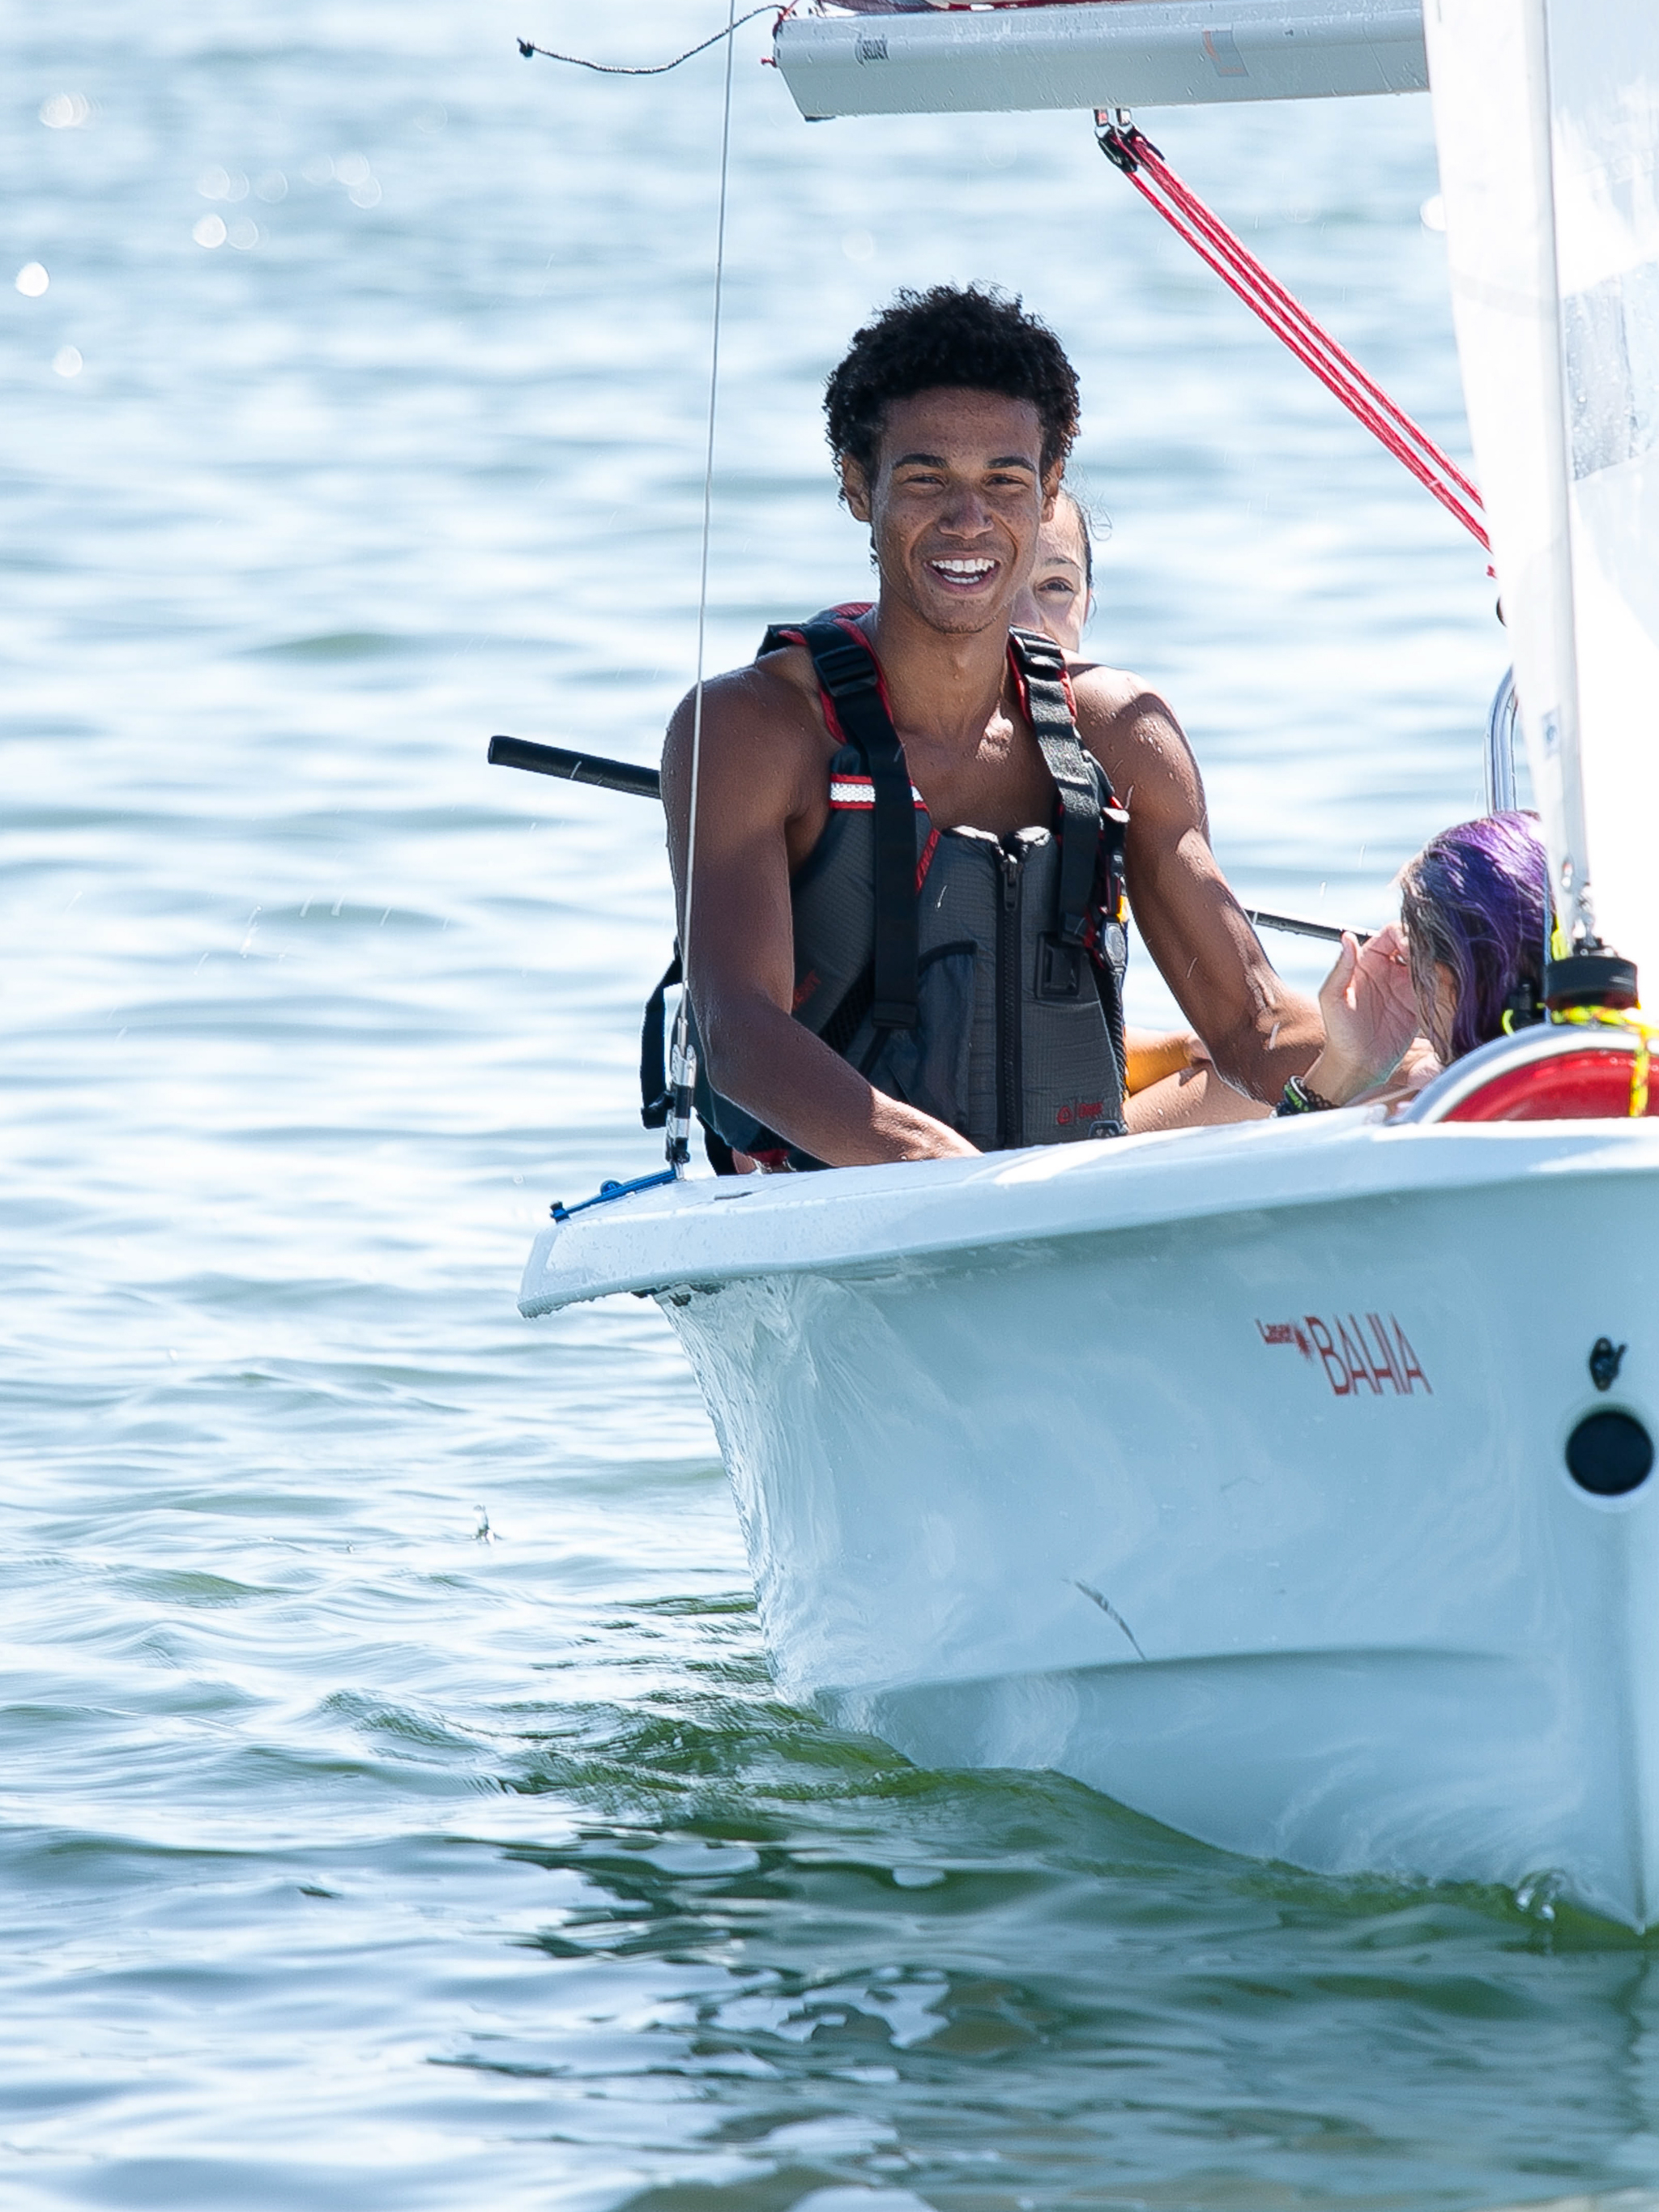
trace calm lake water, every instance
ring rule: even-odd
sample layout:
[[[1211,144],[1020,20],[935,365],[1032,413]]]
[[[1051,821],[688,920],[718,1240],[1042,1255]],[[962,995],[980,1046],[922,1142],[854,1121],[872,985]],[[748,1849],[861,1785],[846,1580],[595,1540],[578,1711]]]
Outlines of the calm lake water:
[[[898,2212],[1152,2207],[1168,2212],[1486,2207],[1637,2191],[1659,2180],[1659,1997],[1650,1948],[1530,1898],[1321,1881],[1204,1850],[1057,1779],[924,1772],[782,1704],[769,1682],[725,1483],[691,1380],[656,1312],[631,1301],[527,1326],[514,1308],[519,1266],[550,1200],[656,1164],[632,1096],[635,1012],[670,933],[659,820],[644,804],[486,769],[496,729],[646,758],[691,665],[720,58],[632,82],[520,61],[514,36],[655,60],[718,27],[717,11],[647,0],[623,15],[546,0],[157,0],[4,7],[4,287],[3,1193],[10,1290],[3,1400],[0,2203],[11,2208]],[[831,496],[816,395],[850,329],[898,283],[981,276],[1024,291],[1073,348],[1089,403],[1078,475],[1103,519],[1096,646],[1165,685],[1191,726],[1234,879],[1261,900],[1371,921],[1403,856],[1480,800],[1479,726],[1504,657],[1480,560],[1446,519],[1161,231],[1072,117],[803,125],[742,33],[712,616],[715,664],[746,657],[765,621],[859,590],[866,555]],[[1148,118],[1164,148],[1433,430],[1462,449],[1426,106],[1410,100]]]

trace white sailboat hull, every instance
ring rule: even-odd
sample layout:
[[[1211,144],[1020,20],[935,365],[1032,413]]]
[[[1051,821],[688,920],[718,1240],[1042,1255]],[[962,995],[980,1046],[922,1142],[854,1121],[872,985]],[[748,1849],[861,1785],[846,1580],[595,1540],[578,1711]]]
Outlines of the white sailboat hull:
[[[1640,1927],[1659,1918],[1659,1480],[1617,1499],[1589,1496],[1566,1472],[1565,1440],[1586,1413],[1613,1407],[1659,1425],[1659,1291],[1648,1254],[1659,1218],[1659,1128],[1618,1122],[1385,1128],[1354,1114],[904,1168],[676,1186],[578,1215],[538,1242],[520,1301],[530,1314],[619,1288],[656,1292],[696,1366],[736,1490],[767,1635],[784,1687],[930,1765],[1054,1767],[1211,1844],[1332,1874],[1366,1871],[1509,1883],[1552,1871],[1582,1903]],[[1586,1357],[1600,1336],[1632,1347],[1608,1395],[1596,1393]]]

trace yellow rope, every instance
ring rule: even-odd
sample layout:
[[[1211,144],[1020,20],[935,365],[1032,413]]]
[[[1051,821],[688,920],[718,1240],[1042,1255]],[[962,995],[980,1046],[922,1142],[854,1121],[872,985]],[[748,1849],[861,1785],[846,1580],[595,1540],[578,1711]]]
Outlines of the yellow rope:
[[[1659,1024],[1648,1024],[1640,1008],[1616,1009],[1601,1006],[1571,1006],[1552,1014],[1552,1022],[1587,1027],[1595,1025],[1621,1029],[1632,1033],[1635,1039],[1630,1093],[1629,1117],[1642,1118],[1647,1114],[1651,1040],[1659,1034]]]

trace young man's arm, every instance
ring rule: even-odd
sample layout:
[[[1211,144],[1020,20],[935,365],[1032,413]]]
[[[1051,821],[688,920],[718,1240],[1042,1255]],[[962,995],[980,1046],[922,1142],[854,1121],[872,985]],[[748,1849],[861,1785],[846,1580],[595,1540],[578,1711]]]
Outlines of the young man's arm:
[[[830,1165],[850,1165],[973,1153],[976,1149],[944,1124],[875,1090],[849,1064],[792,1018],[794,968],[790,885],[792,830],[798,843],[822,815],[827,761],[813,707],[797,685],[768,667],[720,678],[705,688],[689,971],[708,1077],[717,1089],[797,1147]],[[688,698],[672,720],[663,758],[663,789],[683,936],[687,899],[686,855],[690,799],[693,708]]]
[[[1080,733],[1107,769],[1130,815],[1125,868],[1134,920],[1167,982],[1227,1084],[1253,1099],[1275,1101],[1289,1077],[1305,1072],[1323,1045],[1323,1030],[1315,1001],[1285,986],[1273,968],[1211,851],[1206,805],[1197,765],[1177,720],[1163,701],[1115,672],[1096,669],[1075,676]]]

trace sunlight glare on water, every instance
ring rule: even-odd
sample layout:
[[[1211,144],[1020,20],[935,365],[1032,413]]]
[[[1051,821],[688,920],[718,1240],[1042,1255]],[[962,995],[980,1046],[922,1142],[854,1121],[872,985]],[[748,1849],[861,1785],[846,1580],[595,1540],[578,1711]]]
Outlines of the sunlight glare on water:
[[[641,802],[486,769],[494,730],[647,760],[692,664],[720,56],[660,80],[601,79],[518,58],[515,36],[650,61],[717,26],[682,5],[210,3],[7,14],[5,418],[4,1198],[12,1290],[4,1400],[3,2015],[0,2200],[9,2207],[834,2212],[1121,2207],[1263,2212],[1659,2200],[1659,2004],[1646,1947],[1528,1896],[1322,1881],[1218,1856],[1048,1777],[931,1774],[781,1703],[760,1650],[734,1516],[690,1375],[654,1310],[629,1300],[530,1327],[514,1309],[520,1263],[549,1201],[657,1164],[633,1098],[637,1011],[671,933],[659,820]],[[1407,854],[1480,802],[1480,724],[1504,659],[1481,562],[1448,519],[1275,349],[1101,161],[1085,116],[804,125],[742,33],[711,614],[714,665],[746,658],[766,623],[862,590],[866,551],[834,498],[816,410],[823,377],[858,321],[898,284],[979,276],[1022,290],[1072,346],[1086,388],[1079,484],[1103,524],[1095,645],[1169,690],[1200,751],[1224,864],[1258,901],[1373,921]],[[1409,100],[1148,118],[1169,154],[1436,435],[1463,451],[1427,110]],[[1136,1011],[1168,1004],[1142,963]]]

